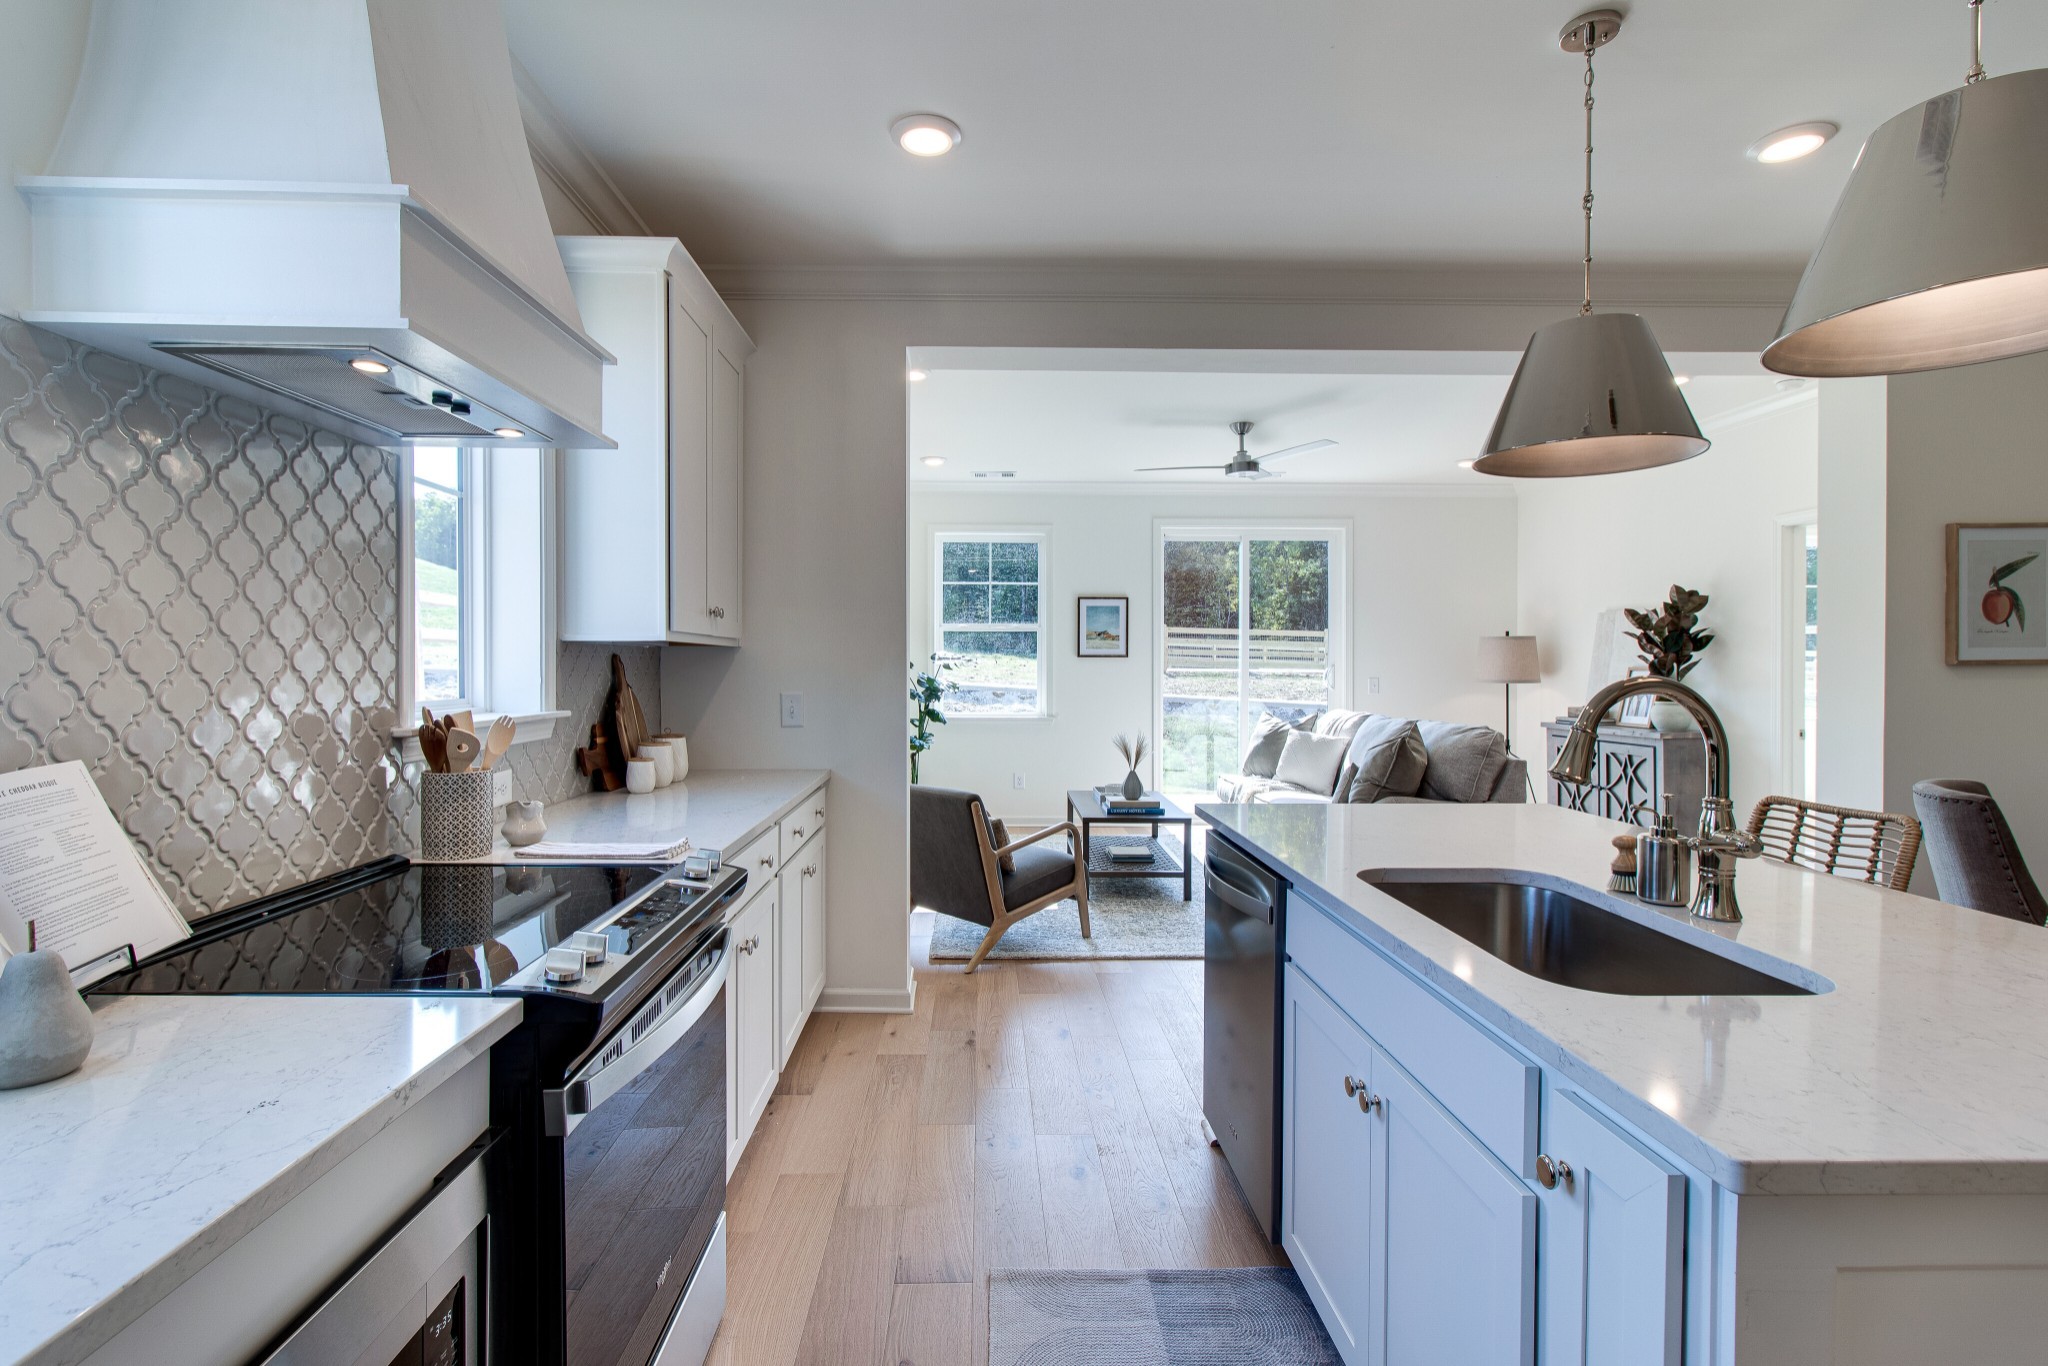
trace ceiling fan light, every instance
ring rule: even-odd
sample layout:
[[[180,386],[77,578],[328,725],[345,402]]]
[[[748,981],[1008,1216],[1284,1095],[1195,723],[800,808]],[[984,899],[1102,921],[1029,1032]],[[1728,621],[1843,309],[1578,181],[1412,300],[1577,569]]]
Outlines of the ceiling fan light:
[[[2048,69],[2036,69],[1968,84],[1891,118],[1867,142],[1773,342],[1763,351],[1763,365],[1781,373],[1819,378],[1907,373],[2000,359],[2048,349],[2048,178],[2040,174],[2040,147],[2048,135]]]
[[[1616,473],[1676,463],[1697,456],[1709,448],[1648,324],[1635,313],[1604,313],[1577,316],[1545,327],[1532,336],[1480,457],[1472,465],[1478,473],[1508,477],[1565,477]]]

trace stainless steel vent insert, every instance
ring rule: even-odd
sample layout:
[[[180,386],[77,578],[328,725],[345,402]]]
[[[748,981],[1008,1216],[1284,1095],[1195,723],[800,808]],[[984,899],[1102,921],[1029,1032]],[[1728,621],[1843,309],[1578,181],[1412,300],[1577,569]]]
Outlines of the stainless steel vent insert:
[[[373,347],[227,346],[217,344],[156,342],[154,348],[383,432],[396,442],[438,442],[483,439],[499,445],[505,432],[516,432],[524,444],[546,444],[547,434],[522,427],[498,411]]]

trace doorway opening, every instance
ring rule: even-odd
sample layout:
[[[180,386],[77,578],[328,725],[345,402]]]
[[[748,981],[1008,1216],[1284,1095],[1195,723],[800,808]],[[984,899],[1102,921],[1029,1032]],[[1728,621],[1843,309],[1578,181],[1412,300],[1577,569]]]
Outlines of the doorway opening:
[[[1818,745],[1819,539],[1817,519],[1809,515],[1788,522],[1784,529],[1783,558],[1786,679],[1784,753],[1786,757],[1786,791],[1814,801],[1818,790]]]

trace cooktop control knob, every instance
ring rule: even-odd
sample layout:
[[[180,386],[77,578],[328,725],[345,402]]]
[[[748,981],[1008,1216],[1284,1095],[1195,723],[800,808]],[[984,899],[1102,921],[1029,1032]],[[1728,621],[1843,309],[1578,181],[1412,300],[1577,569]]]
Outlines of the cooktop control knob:
[[[582,953],[587,966],[596,966],[605,963],[610,945],[608,937],[603,933],[588,931],[578,931],[571,934],[566,947],[578,950]]]
[[[559,985],[573,984],[582,980],[586,965],[585,955],[579,947],[550,948],[545,955],[543,973],[545,980],[549,983]]]

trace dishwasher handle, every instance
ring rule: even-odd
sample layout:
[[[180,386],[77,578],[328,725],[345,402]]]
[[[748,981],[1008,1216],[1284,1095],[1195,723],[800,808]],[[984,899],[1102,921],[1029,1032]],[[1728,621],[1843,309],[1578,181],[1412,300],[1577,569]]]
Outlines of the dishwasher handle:
[[[1271,924],[1276,919],[1277,888],[1265,885],[1267,880],[1252,869],[1241,864],[1237,860],[1222,856],[1213,847],[1205,862],[1205,889],[1208,897],[1241,914]]]

